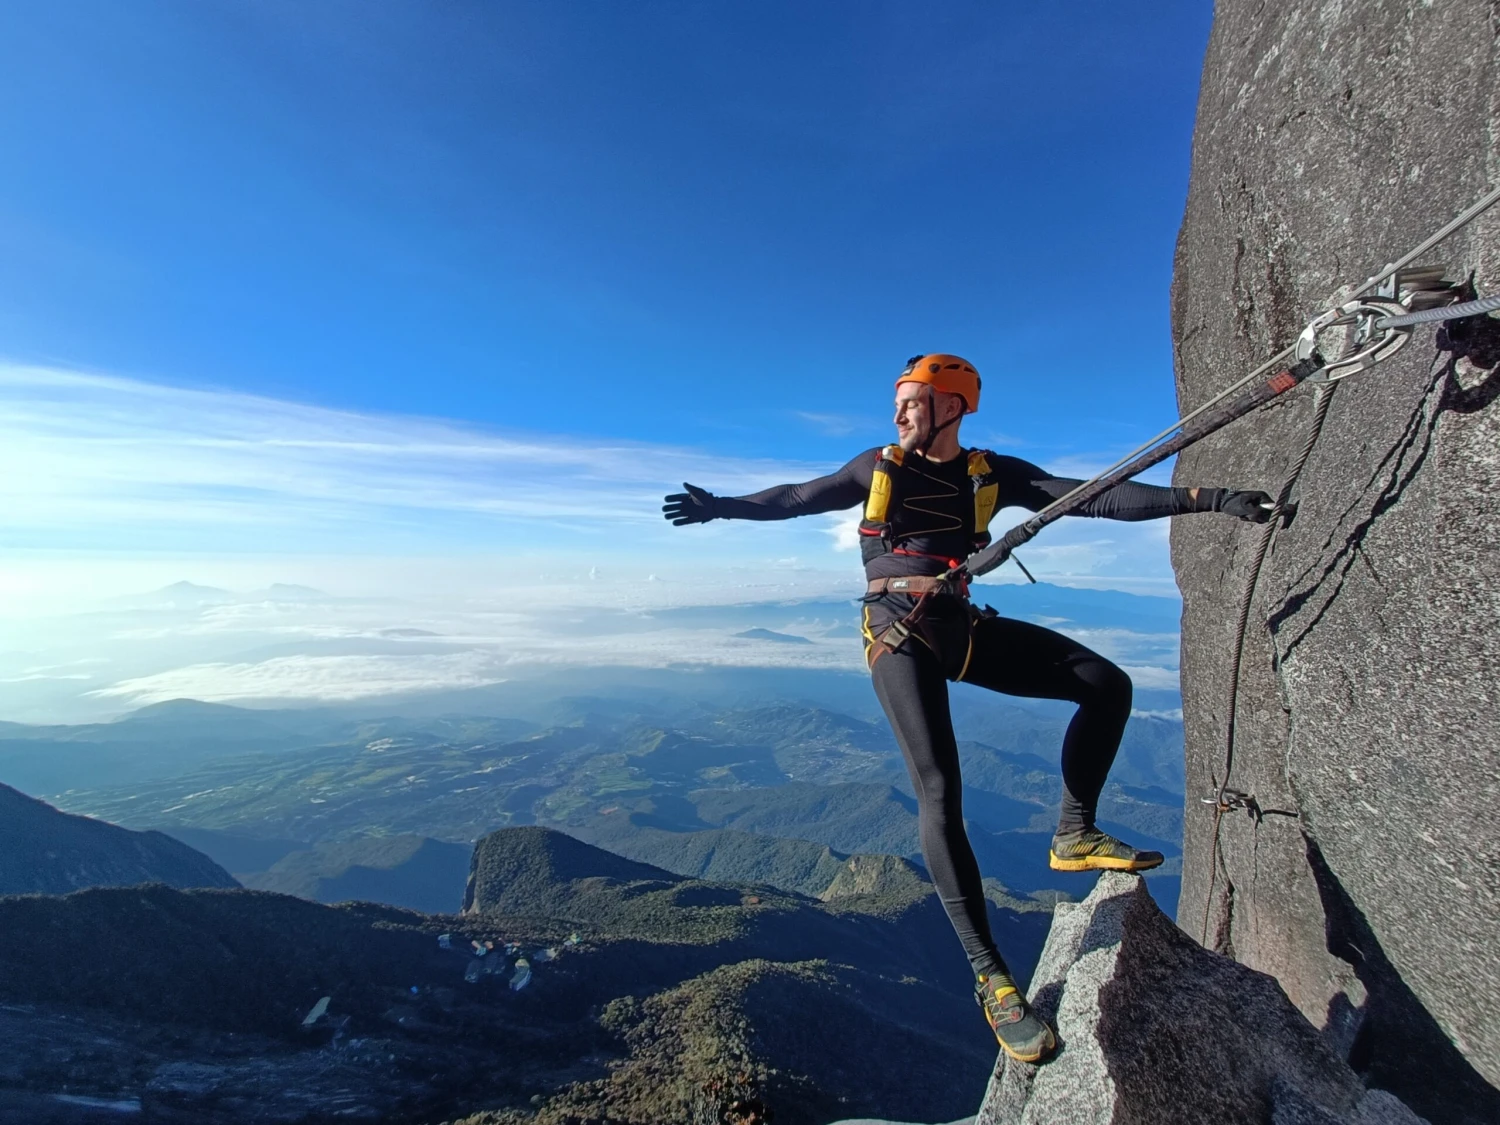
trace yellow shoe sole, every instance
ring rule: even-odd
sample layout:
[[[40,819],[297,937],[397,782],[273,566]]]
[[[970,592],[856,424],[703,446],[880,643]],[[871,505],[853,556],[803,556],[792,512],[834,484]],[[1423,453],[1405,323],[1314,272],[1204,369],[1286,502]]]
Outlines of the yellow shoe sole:
[[[1013,1049],[997,1036],[997,1042],[1006,1055],[1019,1062],[1030,1064],[1035,1064],[1050,1056],[1056,1050],[1056,1040],[1050,1029],[1047,1038],[1039,1050],[1032,1054],[1021,1054]]]
[[[1078,858],[1062,858],[1049,850],[1049,865],[1053,870],[1072,872],[1090,870],[1142,871],[1152,869],[1162,864],[1165,857],[1144,861],[1132,860],[1101,856],[1089,856]]]

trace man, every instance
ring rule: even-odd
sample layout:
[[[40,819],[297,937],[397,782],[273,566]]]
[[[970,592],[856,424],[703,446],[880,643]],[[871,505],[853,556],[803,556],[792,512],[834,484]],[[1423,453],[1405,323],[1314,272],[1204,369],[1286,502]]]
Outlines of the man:
[[[963,826],[958,751],[950,717],[946,680],[962,681],[1007,694],[1072,701],[1079,706],[1063,739],[1061,760],[1064,788],[1059,826],[1051,844],[1050,863],[1056,870],[1147,870],[1163,862],[1161,853],[1137,850],[1095,827],[1097,802],[1130,712],[1133,688],[1127,675],[1108,660],[1057,632],[972,607],[965,584],[941,577],[990,540],[987,527],[991,514],[1008,505],[1040,510],[1081,483],[1056,477],[1020,459],[961,447],[960,420],[978,409],[981,381],[972,364],[951,354],[914,356],[896,380],[895,419],[898,444],[864,451],[832,475],[740,497],[718,497],[692,485],[666,498],[663,512],[676,526],[722,519],[776,520],[866,505],[859,535],[868,584],[863,613],[865,649],[874,687],[904,756],[918,801],[920,839],[925,863],[976,975],[976,996],[1003,1050],[1020,1061],[1040,1062],[1056,1047],[1053,1032],[1028,1004],[1009,974],[989,929],[981,876]],[[1126,481],[1085,505],[1076,514],[1124,520],[1142,520],[1195,512],[1222,512],[1258,523],[1268,518],[1271,500],[1264,492],[1158,487]]]

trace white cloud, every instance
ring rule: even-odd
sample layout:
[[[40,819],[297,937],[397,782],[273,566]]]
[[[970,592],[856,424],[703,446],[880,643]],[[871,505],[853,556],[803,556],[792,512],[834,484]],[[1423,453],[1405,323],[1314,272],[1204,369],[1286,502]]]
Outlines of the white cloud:
[[[1175,632],[1155,634],[1138,632],[1117,628],[1100,629],[1077,626],[1071,623],[1060,623],[1052,627],[1082,643],[1102,655],[1123,665],[1127,662],[1149,663],[1175,672],[1180,652],[1180,634]]]
[[[439,580],[424,596],[336,597],[301,593],[285,601],[261,592],[220,602],[114,599],[110,608],[37,620],[0,621],[0,719],[73,722],[110,715],[146,703],[185,697],[228,702],[337,701],[462,688],[527,677],[545,668],[755,667],[858,671],[863,665],[857,631],[857,595],[863,585],[856,575],[809,569],[792,557],[763,570],[727,568],[725,574],[705,577],[679,572],[649,582],[647,574],[611,571],[591,580],[583,569],[571,580],[512,577],[490,587]],[[1174,688],[1177,681],[1178,635],[1091,625],[1088,602],[1053,624],[1123,666],[1142,688]],[[805,637],[812,643],[793,645],[735,635],[752,626]]]
[[[0,505],[4,506],[12,553],[0,567],[0,603],[31,601],[82,555],[240,557],[262,555],[356,559],[501,554],[513,559],[550,557],[553,568],[577,555],[585,573],[609,550],[611,565],[628,556],[664,578],[664,558],[695,560],[713,571],[734,560],[807,555],[811,566],[853,566],[858,509],[807,521],[670,528],[660,517],[661,495],[686,479],[729,494],[826,473],[833,465],[717,456],[689,448],[489,430],[467,423],[324,408],[228,391],[176,387],[104,375],[0,364]],[[1059,583],[1171,592],[1165,524],[1065,519],[1047,529],[1021,556],[1038,578]],[[1048,462],[1053,471],[1085,473],[1107,457]],[[1014,510],[997,515],[997,532],[1026,515]],[[25,571],[27,551],[40,553],[38,567]],[[69,588],[96,585],[96,575]]]
[[[211,699],[343,699],[511,679],[526,664],[663,666],[679,662],[748,666],[859,667],[858,645],[843,637],[795,647],[733,638],[728,628],[666,628],[649,615],[676,608],[852,599],[861,591],[856,509],[807,521],[670,528],[660,517],[661,495],[685,479],[730,494],[827,473],[833,465],[717,456],[689,448],[490,430],[468,423],[325,408],[222,390],[176,387],[111,376],[0,364],[0,502],[9,542],[0,573],[0,709],[24,698],[30,714],[69,715],[88,687],[96,709],[188,695]],[[1058,584],[1172,594],[1165,524],[1063,519],[1020,553],[1037,577]],[[183,580],[241,591],[289,581],[333,591],[321,601],[237,596],[219,605],[120,605],[109,597]],[[1085,640],[1133,669],[1144,687],[1175,686],[1175,639],[1100,631]],[[392,651],[391,627],[434,634]],[[1013,509],[996,517],[997,534],[1027,514]],[[578,618],[559,635],[556,621],[563,612]],[[1080,474],[1107,461],[1101,456],[1075,466]],[[806,420],[829,427],[848,420],[820,416]],[[1009,566],[994,581],[1020,581]]]
[[[660,515],[661,495],[684,479],[708,482],[719,491],[742,492],[825,473],[832,465],[718,457],[679,447],[493,431],[443,420],[337,410],[228,391],[179,388],[122,378],[31,367],[0,366],[0,494],[9,528],[41,546],[65,542],[88,550],[126,542],[204,547],[204,541],[235,549],[264,550],[267,535],[302,544],[345,542],[352,533],[366,532],[367,546],[391,547],[392,541],[471,544],[480,540],[549,544],[628,525],[670,534]]]
[[[8,677],[0,677],[0,683],[25,683],[46,680],[69,681],[84,681],[94,678],[90,675],[81,673],[69,674],[57,674],[53,675],[38,673],[31,673]]]
[[[1142,665],[1120,664],[1121,669],[1127,673],[1136,687],[1155,690],[1180,690],[1180,678],[1177,669]]]
[[[736,637],[723,629],[637,628],[617,629],[596,622],[592,629],[558,628],[547,619],[526,619],[500,627],[487,623],[485,635],[446,639],[466,646],[461,651],[339,655],[292,654],[258,661],[199,663],[123,680],[89,693],[93,698],[136,706],[184,697],[217,702],[270,701],[339,701],[482,686],[532,674],[544,667],[608,667],[663,668],[685,664],[728,667],[784,667],[855,671],[863,666],[858,644],[844,639],[796,645]]]
[[[214,663],[193,665],[123,681],[89,694],[105,699],[117,698],[133,706],[184,698],[215,702],[271,699],[337,701],[441,689],[478,686],[503,680],[498,664],[485,653],[468,652],[438,656],[290,656],[253,663]]]
[[[736,636],[744,624],[711,613],[696,627],[682,627],[643,613],[612,613],[580,607],[543,613],[476,605],[466,611],[412,606],[401,616],[391,616],[391,605],[364,604],[300,608],[309,620],[289,626],[279,614],[257,617],[255,606],[235,607],[250,612],[228,615],[218,606],[182,623],[176,631],[181,642],[218,637],[220,648],[258,641],[307,650],[252,659],[200,661],[124,678],[87,693],[87,699],[132,707],[181,697],[220,702],[275,701],[338,701],[472,687],[529,676],[548,666],[662,668],[685,665],[858,671],[864,666],[857,636],[820,634],[856,619],[852,603],[844,620],[807,622],[800,606],[761,603],[758,620],[775,631],[803,635],[812,643],[795,645]],[[1176,634],[1138,634],[1125,629],[1071,629],[1063,630],[1118,662],[1141,689],[1176,689]],[[328,643],[358,646],[361,640],[386,651],[320,654],[319,647]],[[342,617],[342,625],[331,625],[329,616]]]
[[[841,552],[858,551],[859,545],[858,529],[864,513],[858,508],[846,512],[828,514],[824,518],[826,522],[822,530],[833,540],[833,550]]]

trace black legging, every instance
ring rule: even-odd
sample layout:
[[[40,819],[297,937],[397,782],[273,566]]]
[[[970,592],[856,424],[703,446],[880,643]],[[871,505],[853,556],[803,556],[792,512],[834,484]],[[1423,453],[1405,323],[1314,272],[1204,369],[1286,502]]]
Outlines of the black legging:
[[[873,685],[905,758],[918,802],[920,840],[924,859],[942,902],[976,972],[995,972],[1005,966],[990,933],[980,872],[964,829],[958,752],[949,709],[946,680],[955,679],[1011,695],[1067,700],[1079,705],[1063,739],[1061,763],[1064,786],[1059,832],[1093,826],[1099,797],[1131,711],[1132,687],[1129,677],[1113,663],[1059,633],[1028,623],[997,617],[979,618],[972,626],[972,649],[966,609],[944,598],[929,620],[939,654],[915,634],[896,653],[874,649]],[[893,615],[873,606],[866,623],[878,633]]]

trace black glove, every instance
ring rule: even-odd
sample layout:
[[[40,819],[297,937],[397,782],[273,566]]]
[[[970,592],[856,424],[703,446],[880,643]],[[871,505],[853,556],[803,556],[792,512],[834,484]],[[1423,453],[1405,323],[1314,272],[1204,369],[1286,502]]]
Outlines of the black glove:
[[[1271,517],[1274,506],[1272,499],[1266,492],[1253,490],[1243,491],[1220,489],[1214,505],[1214,510],[1237,518],[1256,523],[1264,523]]]
[[[663,507],[664,518],[669,520],[676,526],[707,522],[715,517],[715,497],[705,490],[684,482],[683,486],[686,492],[666,495]]]

